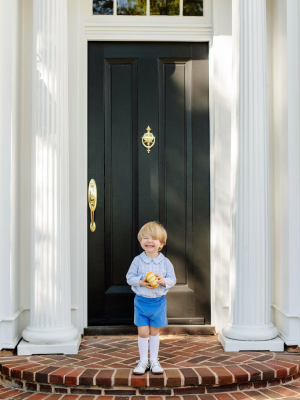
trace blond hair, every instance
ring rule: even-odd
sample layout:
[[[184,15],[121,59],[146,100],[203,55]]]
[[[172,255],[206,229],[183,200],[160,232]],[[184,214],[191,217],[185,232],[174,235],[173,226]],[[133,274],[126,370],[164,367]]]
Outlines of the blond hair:
[[[167,238],[167,233],[164,227],[158,222],[153,221],[145,224],[140,230],[137,237],[140,243],[142,239],[142,236],[147,234],[157,239],[164,245],[166,244]]]

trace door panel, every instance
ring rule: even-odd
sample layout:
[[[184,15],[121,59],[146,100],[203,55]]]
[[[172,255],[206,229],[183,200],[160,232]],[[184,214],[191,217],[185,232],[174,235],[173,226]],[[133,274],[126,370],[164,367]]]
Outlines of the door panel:
[[[105,130],[105,204],[109,205],[105,209],[105,265],[107,269],[105,276],[108,285],[124,285],[124,277],[122,273],[131,262],[133,257],[133,239],[130,233],[134,231],[136,218],[135,211],[137,203],[137,174],[138,170],[137,165],[136,149],[137,145],[136,112],[137,107],[136,100],[136,90],[137,68],[134,60],[105,60],[105,93],[107,94],[105,103],[106,107]],[[128,249],[125,253],[124,248]]]
[[[89,179],[95,178],[98,188],[98,204],[95,216],[97,227],[95,233],[88,233],[88,269],[89,325],[129,324],[133,323],[133,295],[125,277],[132,260],[141,250],[136,238],[139,228],[149,220],[160,220],[168,230],[168,242],[162,252],[173,262],[177,278],[177,285],[168,294],[168,315],[170,323],[210,323],[210,279],[209,238],[210,234],[208,88],[208,49],[206,43],[119,43],[91,42],[89,46],[88,119],[89,140],[88,145]],[[149,124],[156,138],[156,142],[149,155],[141,142],[141,138]]]
[[[169,236],[168,245],[168,255],[176,265],[180,266],[176,272],[177,280],[178,284],[187,284],[187,254],[186,250],[187,232],[187,211],[192,209],[191,199],[187,192],[193,174],[187,174],[188,164],[193,160],[187,153],[187,141],[191,139],[191,127],[186,125],[186,121],[189,117],[190,110],[188,109],[186,99],[190,92],[185,86],[189,84],[190,76],[186,62],[182,63],[169,61],[163,65],[163,72],[165,85],[162,89],[165,93],[165,102],[166,106],[165,113],[165,164],[167,168],[165,171],[165,198],[163,203],[165,207],[165,220],[168,227]]]

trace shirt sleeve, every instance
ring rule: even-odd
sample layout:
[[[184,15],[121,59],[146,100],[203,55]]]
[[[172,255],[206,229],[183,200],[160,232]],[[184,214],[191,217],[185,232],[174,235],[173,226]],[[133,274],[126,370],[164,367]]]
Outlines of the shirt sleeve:
[[[138,265],[139,265],[137,257],[133,260],[133,261],[127,273],[126,277],[127,283],[131,286],[139,286],[139,281],[143,279],[143,275],[140,274],[138,270],[139,270]]]
[[[168,261],[167,259],[167,263],[166,265],[167,269],[166,273],[166,277],[164,277],[164,280],[166,285],[166,289],[170,289],[172,287],[176,284],[176,277],[173,265],[172,264],[169,259]]]

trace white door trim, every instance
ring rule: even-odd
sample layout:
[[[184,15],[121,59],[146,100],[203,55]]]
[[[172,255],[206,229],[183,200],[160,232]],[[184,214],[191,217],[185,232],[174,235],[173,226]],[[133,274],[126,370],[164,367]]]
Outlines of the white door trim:
[[[82,41],[79,42],[83,49],[78,52],[78,64],[83,63],[83,95],[80,102],[79,109],[83,109],[83,145],[80,150],[80,155],[83,166],[82,193],[84,193],[83,202],[82,206],[78,212],[83,213],[82,218],[84,231],[83,236],[83,279],[81,284],[83,284],[83,327],[88,327],[88,273],[87,234],[86,227],[88,223],[86,209],[87,211],[87,196],[86,196],[88,184],[87,167],[88,163],[87,146],[87,139],[88,135],[87,124],[87,73],[88,41],[167,41],[196,42],[208,42],[210,50],[212,46],[213,31],[212,20],[212,0],[204,0],[205,17],[183,17],[155,16],[150,17],[130,16],[92,16],[92,0],[80,0],[80,6]],[[210,181],[211,209],[210,213],[211,217],[211,235],[214,230],[213,228],[214,174],[214,106],[212,84],[212,58],[210,52],[209,57],[209,88],[210,98],[209,102],[210,124]],[[215,282],[213,268],[212,240],[210,253],[211,259],[211,312],[212,324],[214,324],[215,314],[214,288]]]

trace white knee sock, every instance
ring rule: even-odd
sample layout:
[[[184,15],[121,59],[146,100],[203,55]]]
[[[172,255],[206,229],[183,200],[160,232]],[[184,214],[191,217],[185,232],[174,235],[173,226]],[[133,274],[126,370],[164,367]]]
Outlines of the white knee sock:
[[[138,346],[140,355],[140,359],[147,360],[148,362],[148,338],[144,338],[138,337]]]
[[[155,336],[150,335],[149,337],[150,353],[150,360],[156,360],[158,359],[159,343],[159,334],[158,334]]]

